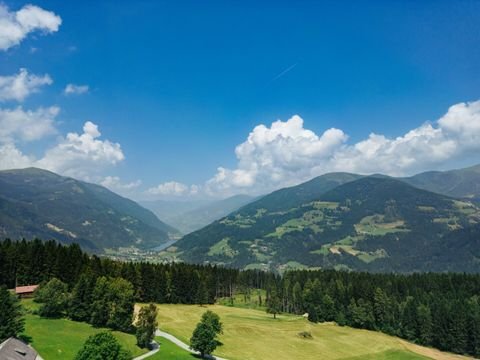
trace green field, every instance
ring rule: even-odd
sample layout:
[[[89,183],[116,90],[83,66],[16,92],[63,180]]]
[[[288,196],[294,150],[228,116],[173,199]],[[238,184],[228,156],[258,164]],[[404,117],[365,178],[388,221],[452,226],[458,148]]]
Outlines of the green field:
[[[33,346],[45,360],[72,360],[89,336],[107,329],[95,328],[86,323],[76,322],[65,319],[48,319],[28,313],[25,318],[26,319],[24,336],[30,341]],[[140,355],[148,351],[136,347],[136,339],[134,335],[113,331],[112,333],[118,340],[123,347],[131,352],[134,357]],[[21,302],[30,311],[36,304],[29,300]]]
[[[341,327],[331,323],[315,324],[309,322],[301,316],[281,315],[275,320],[263,311],[245,307],[252,305],[250,300],[243,308],[219,305],[204,306],[188,305],[158,305],[160,329],[173,334],[187,344],[195,326],[204,312],[209,309],[219,314],[224,325],[224,332],[219,338],[223,344],[215,354],[233,360],[263,360],[320,359],[367,360],[371,359],[388,360],[415,360],[428,359],[449,360],[466,358],[411,344],[403,340],[377,332]],[[94,328],[88,324],[64,319],[45,319],[31,313],[36,304],[28,300],[22,302],[28,310],[24,335],[45,360],[72,359],[89,336],[106,329]],[[181,349],[166,339],[156,338],[161,346],[159,352],[149,358],[153,360],[194,360],[195,356]],[[129,350],[134,357],[146,352],[135,345],[136,341],[133,335],[117,332],[112,332],[124,348]],[[303,331],[311,332],[312,339],[304,339],[298,335]],[[259,295],[252,292],[252,299],[256,299]],[[237,298],[235,303],[240,304],[243,299]]]
[[[276,320],[262,311],[251,309],[215,305],[204,307],[189,305],[173,305],[161,304],[159,308],[159,324],[161,329],[170,333],[187,343],[196,324],[199,320],[203,312],[209,309],[219,314],[224,325],[224,333],[220,336],[220,340],[223,344],[215,354],[233,360],[280,360],[303,359],[374,359],[409,360],[432,359],[456,359],[456,356],[410,344],[400,339],[377,332],[341,327],[334,324],[312,324],[302,317],[289,315],[282,315]],[[297,335],[302,331],[309,331],[314,339],[304,339]]]
[[[192,360],[199,359],[198,357],[180,348],[168,340],[160,337],[158,337],[155,339],[160,345],[160,351],[147,359],[151,360]]]

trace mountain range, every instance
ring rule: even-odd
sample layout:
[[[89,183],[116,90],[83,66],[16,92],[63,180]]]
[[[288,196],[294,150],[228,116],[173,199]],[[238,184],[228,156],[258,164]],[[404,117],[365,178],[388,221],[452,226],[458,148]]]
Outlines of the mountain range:
[[[329,268],[374,271],[459,271],[478,272],[480,268],[480,209],[476,201],[480,198],[480,165],[471,168],[442,172],[427,172],[410,177],[397,179],[381,175],[367,176],[343,173],[333,173],[324,175],[297,186],[276,191],[253,202],[199,230],[185,236],[161,255],[167,259],[179,259],[190,262],[219,264],[243,268],[273,269],[281,272],[291,268]]]
[[[457,271],[480,272],[480,165],[468,168],[441,172],[427,172],[404,178],[394,178],[382,175],[367,176],[347,173],[328,173],[296,186],[278,190],[264,196],[255,198],[241,195],[215,202],[177,203],[156,201],[143,203],[161,215],[161,220],[154,213],[135,202],[120,196],[101,186],[58,175],[48,171],[34,168],[0,171],[0,236],[14,239],[27,238],[56,239],[63,243],[79,243],[84,249],[94,252],[106,252],[123,247],[145,249],[169,247],[158,254],[158,260],[217,264],[248,269],[267,269],[282,272],[291,268],[329,268],[374,271],[410,272],[415,271]],[[186,235],[170,246],[171,241],[180,237],[180,231],[168,223],[177,225]]]
[[[0,171],[0,236],[15,239],[27,238],[55,239],[64,243],[78,242],[86,250],[102,252],[106,249],[132,246],[145,249],[156,247],[170,240],[170,237],[178,235],[177,230],[161,221],[150,211],[140,206],[133,201],[120,196],[101,186],[61,176],[51,172],[35,168]]]

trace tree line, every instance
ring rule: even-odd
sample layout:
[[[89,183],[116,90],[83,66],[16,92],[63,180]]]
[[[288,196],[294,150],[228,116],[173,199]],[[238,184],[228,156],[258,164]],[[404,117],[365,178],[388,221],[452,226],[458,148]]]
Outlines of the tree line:
[[[54,241],[13,241],[8,239],[0,242],[0,284],[12,288],[17,285],[38,284],[56,278],[66,284],[69,290],[73,289],[82,275],[95,279],[103,276],[109,278],[123,278],[132,284],[135,301],[143,302],[195,304],[202,304],[213,303],[216,299],[224,297],[232,297],[240,283],[252,288],[265,288],[266,283],[275,275],[257,270],[242,271],[211,265],[206,266],[181,263],[157,264],[142,262],[123,262],[84,253],[77,244],[62,245]],[[87,282],[85,278],[81,281]]]
[[[334,321],[340,325],[379,331],[423,345],[430,346],[446,351],[476,356],[480,356],[480,274],[428,273],[404,275],[392,274],[379,274],[325,270],[317,271],[291,271],[267,285],[267,312],[275,314],[282,312],[301,314],[308,313],[308,319],[313,322]]]
[[[250,270],[246,271],[207,265],[195,265],[182,263],[162,264],[121,262],[83,253],[76,244],[65,246],[51,241],[43,242],[36,240],[31,242],[6,240],[0,243],[0,284],[12,288],[16,284],[21,285],[45,282],[56,277],[70,294],[70,317],[100,325],[121,329],[127,323],[126,316],[123,322],[118,317],[104,314],[102,305],[119,295],[130,308],[136,302],[199,304],[212,303],[221,298],[233,298],[241,292],[246,298],[258,293],[260,305],[265,305],[268,312],[275,315],[282,312],[298,314],[307,314],[311,322],[334,321],[340,325],[380,331],[424,345],[458,353],[480,356],[480,274],[430,273],[404,275],[394,274],[378,274],[327,270],[305,271],[290,271],[280,276],[274,273]],[[257,289],[266,290],[266,299],[261,299],[261,293]]]

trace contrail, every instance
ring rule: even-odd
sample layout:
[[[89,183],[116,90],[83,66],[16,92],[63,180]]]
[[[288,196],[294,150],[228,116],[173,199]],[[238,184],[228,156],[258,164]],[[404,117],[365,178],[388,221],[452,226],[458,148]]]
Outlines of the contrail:
[[[278,79],[283,76],[294,68],[298,65],[298,62],[297,62],[287,68],[274,77],[270,82],[276,81]]]

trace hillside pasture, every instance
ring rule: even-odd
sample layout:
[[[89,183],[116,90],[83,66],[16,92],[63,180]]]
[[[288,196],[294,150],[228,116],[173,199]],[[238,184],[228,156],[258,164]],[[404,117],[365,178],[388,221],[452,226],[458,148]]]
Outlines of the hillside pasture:
[[[219,337],[223,345],[218,348],[215,354],[232,360],[253,360],[334,359],[368,359],[403,360],[439,359],[438,354],[442,355],[444,360],[462,359],[463,357],[444,353],[431,349],[415,346],[399,339],[377,332],[341,327],[331,323],[315,324],[309,322],[301,316],[279,315],[275,321],[272,316],[258,310],[217,305],[206,306],[158,304],[159,313],[158,320],[161,329],[172,334],[187,343],[202,314],[208,309],[218,313],[224,325],[224,333]],[[312,333],[312,339],[304,339],[298,334],[303,331]]]

